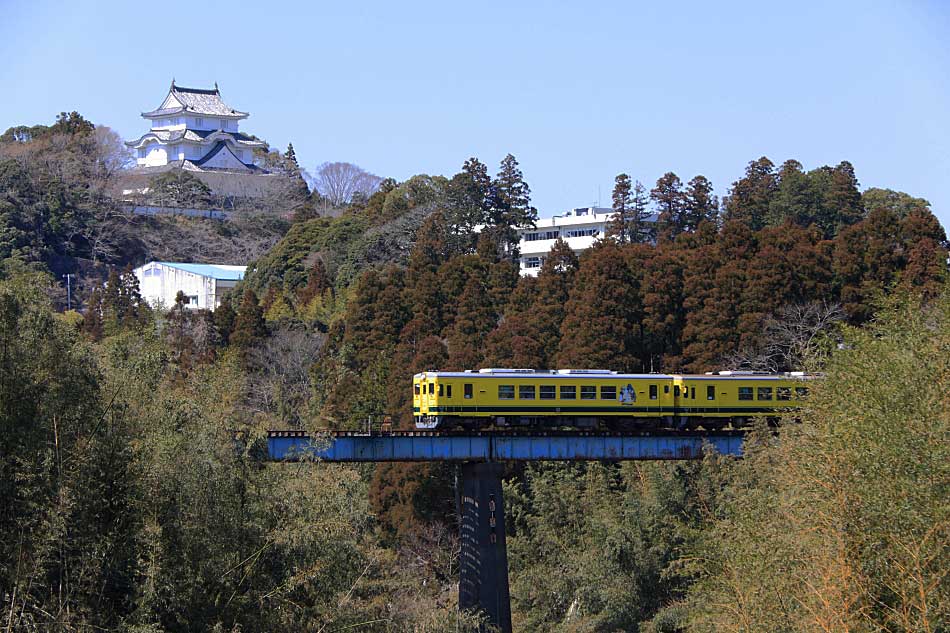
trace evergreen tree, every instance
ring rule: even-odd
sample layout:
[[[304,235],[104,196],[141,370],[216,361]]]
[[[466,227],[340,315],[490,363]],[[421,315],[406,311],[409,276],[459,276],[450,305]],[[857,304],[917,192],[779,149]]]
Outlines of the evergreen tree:
[[[688,228],[688,219],[686,213],[686,197],[682,189],[682,183],[677,175],[669,171],[658,180],[650,195],[656,206],[658,216],[657,220],[658,230],[658,241],[671,241],[678,235]]]
[[[453,234],[462,240],[462,251],[471,249],[475,226],[488,223],[492,200],[492,185],[487,166],[474,157],[465,161],[461,172],[455,175],[446,186],[447,214],[446,218]]]
[[[517,161],[513,155],[509,154],[502,160],[497,176],[492,183],[491,204],[484,233],[491,237],[500,255],[513,261],[519,258],[518,248],[519,240],[517,229],[534,227],[537,220],[537,210],[530,205],[530,189],[524,178]]]
[[[538,366],[554,367],[557,363],[561,336],[561,326],[566,314],[566,308],[579,266],[578,258],[564,240],[559,238],[552,247],[539,272],[536,284],[536,297],[530,309],[524,315],[531,332],[542,345],[542,361]]]
[[[82,330],[94,340],[100,340],[104,333],[102,297],[102,289],[98,287],[94,287],[90,292],[83,315],[83,319]]]
[[[230,294],[223,296],[218,306],[213,313],[213,324],[217,333],[217,338],[223,345],[227,345],[235,325],[236,314],[233,308]]]
[[[858,182],[852,165],[848,161],[843,161],[831,170],[831,182],[822,204],[823,212],[817,219],[819,226],[823,231],[826,238],[830,238],[837,234],[842,228],[853,225],[862,219],[865,214]]]
[[[287,149],[284,155],[284,158],[295,167],[299,170],[299,163],[298,163],[294,148],[292,143],[288,143]]]
[[[446,369],[460,371],[467,369],[477,369],[483,357],[483,345],[485,337],[495,326],[497,321],[493,308],[486,299],[487,291],[484,282],[479,276],[474,275],[469,278],[461,295],[458,300],[458,310],[447,338],[449,350]]]
[[[689,231],[695,231],[700,224],[705,221],[715,225],[718,220],[719,206],[717,197],[713,193],[712,183],[705,176],[699,175],[691,179],[687,185],[684,195],[684,221],[685,229]]]
[[[811,177],[803,171],[802,164],[792,158],[784,162],[779,169],[777,176],[778,184],[775,193],[770,202],[767,222],[768,226],[780,226],[788,220],[800,226],[806,227],[815,222],[818,214],[816,194],[814,184]]]
[[[297,301],[300,306],[307,306],[314,298],[323,296],[325,292],[332,292],[332,285],[322,258],[316,258],[308,274],[307,284],[298,291],[297,296]]]
[[[744,177],[734,183],[724,203],[726,221],[731,220],[741,221],[754,231],[765,227],[769,214],[770,205],[778,187],[778,180],[774,170],[774,164],[764,156],[754,161],[750,162],[746,169]]]
[[[264,339],[268,335],[264,320],[263,312],[256,294],[250,287],[246,287],[244,292],[234,320],[234,326],[229,338],[230,344],[243,349],[250,348]]]
[[[612,194],[612,202],[613,216],[607,227],[606,236],[615,238],[621,245],[632,241],[629,229],[630,217],[632,212],[633,200],[632,184],[629,175],[622,173],[615,177],[615,183]]]
[[[636,343],[635,329],[631,327],[632,316],[638,303],[630,273],[619,247],[610,241],[600,241],[583,256],[565,310],[557,362],[558,366],[564,368],[593,368],[632,371],[638,369],[641,363],[635,355]]]

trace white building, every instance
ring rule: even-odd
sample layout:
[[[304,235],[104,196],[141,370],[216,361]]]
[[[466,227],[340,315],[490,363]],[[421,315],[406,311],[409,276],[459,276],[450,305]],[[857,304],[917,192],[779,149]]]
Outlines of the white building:
[[[217,84],[211,89],[177,87],[173,79],[167,95],[159,107],[152,111],[142,113],[142,117],[150,121],[151,129],[141,137],[125,144],[136,151],[137,164],[141,168],[162,168],[170,165],[192,171],[221,170],[243,172],[262,172],[260,168],[253,164],[253,149],[267,147],[264,143],[238,131],[239,121],[249,117],[248,113],[235,110],[223,102]]]
[[[562,215],[538,219],[535,228],[519,230],[520,238],[520,271],[522,276],[536,276],[547,255],[557,239],[562,238],[578,256],[591,247],[595,241],[606,236],[607,227],[614,215],[612,208],[589,207],[573,208]],[[656,215],[652,215],[647,218],[647,222],[656,222]]]
[[[219,304],[224,293],[233,288],[244,276],[246,266],[220,265],[153,261],[135,269],[134,273],[138,279],[141,296],[152,306],[161,306],[168,309],[175,305],[175,300],[179,291],[184,293],[189,309],[205,309],[214,310]]]

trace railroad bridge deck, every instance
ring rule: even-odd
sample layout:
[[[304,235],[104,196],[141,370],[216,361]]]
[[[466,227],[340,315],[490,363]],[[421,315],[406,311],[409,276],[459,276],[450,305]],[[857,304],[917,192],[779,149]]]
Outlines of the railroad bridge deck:
[[[549,461],[689,460],[701,458],[706,447],[722,454],[740,455],[743,437],[742,431],[698,432],[667,431],[648,433],[547,432],[540,431],[460,432],[412,431],[379,433],[332,432],[311,436],[301,431],[271,431],[268,435],[268,451],[271,459],[279,460],[313,458],[329,462],[447,461],[457,462],[528,461]]]

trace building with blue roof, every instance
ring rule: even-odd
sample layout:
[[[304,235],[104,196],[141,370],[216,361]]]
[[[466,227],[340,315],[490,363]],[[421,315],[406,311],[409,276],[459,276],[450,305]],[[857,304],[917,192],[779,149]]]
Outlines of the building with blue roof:
[[[133,270],[139,282],[140,294],[151,306],[167,309],[173,307],[179,291],[184,294],[187,307],[191,309],[204,309],[213,310],[219,305],[224,294],[233,288],[244,276],[247,266],[153,261]]]

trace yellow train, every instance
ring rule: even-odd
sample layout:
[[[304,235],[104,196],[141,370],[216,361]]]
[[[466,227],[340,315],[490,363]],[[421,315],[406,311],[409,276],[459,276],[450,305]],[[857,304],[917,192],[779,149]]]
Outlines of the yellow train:
[[[627,430],[658,428],[703,428],[708,430],[745,426],[754,418],[775,418],[800,406],[809,393],[808,382],[816,377],[800,372],[777,374],[751,372],[718,372],[699,375],[662,374],[621,374],[610,370],[570,369],[542,371],[530,369],[483,369],[476,371],[454,372],[427,371],[415,375],[413,381],[413,407],[416,427],[428,429],[443,429],[519,426],[554,428],[570,427]]]

